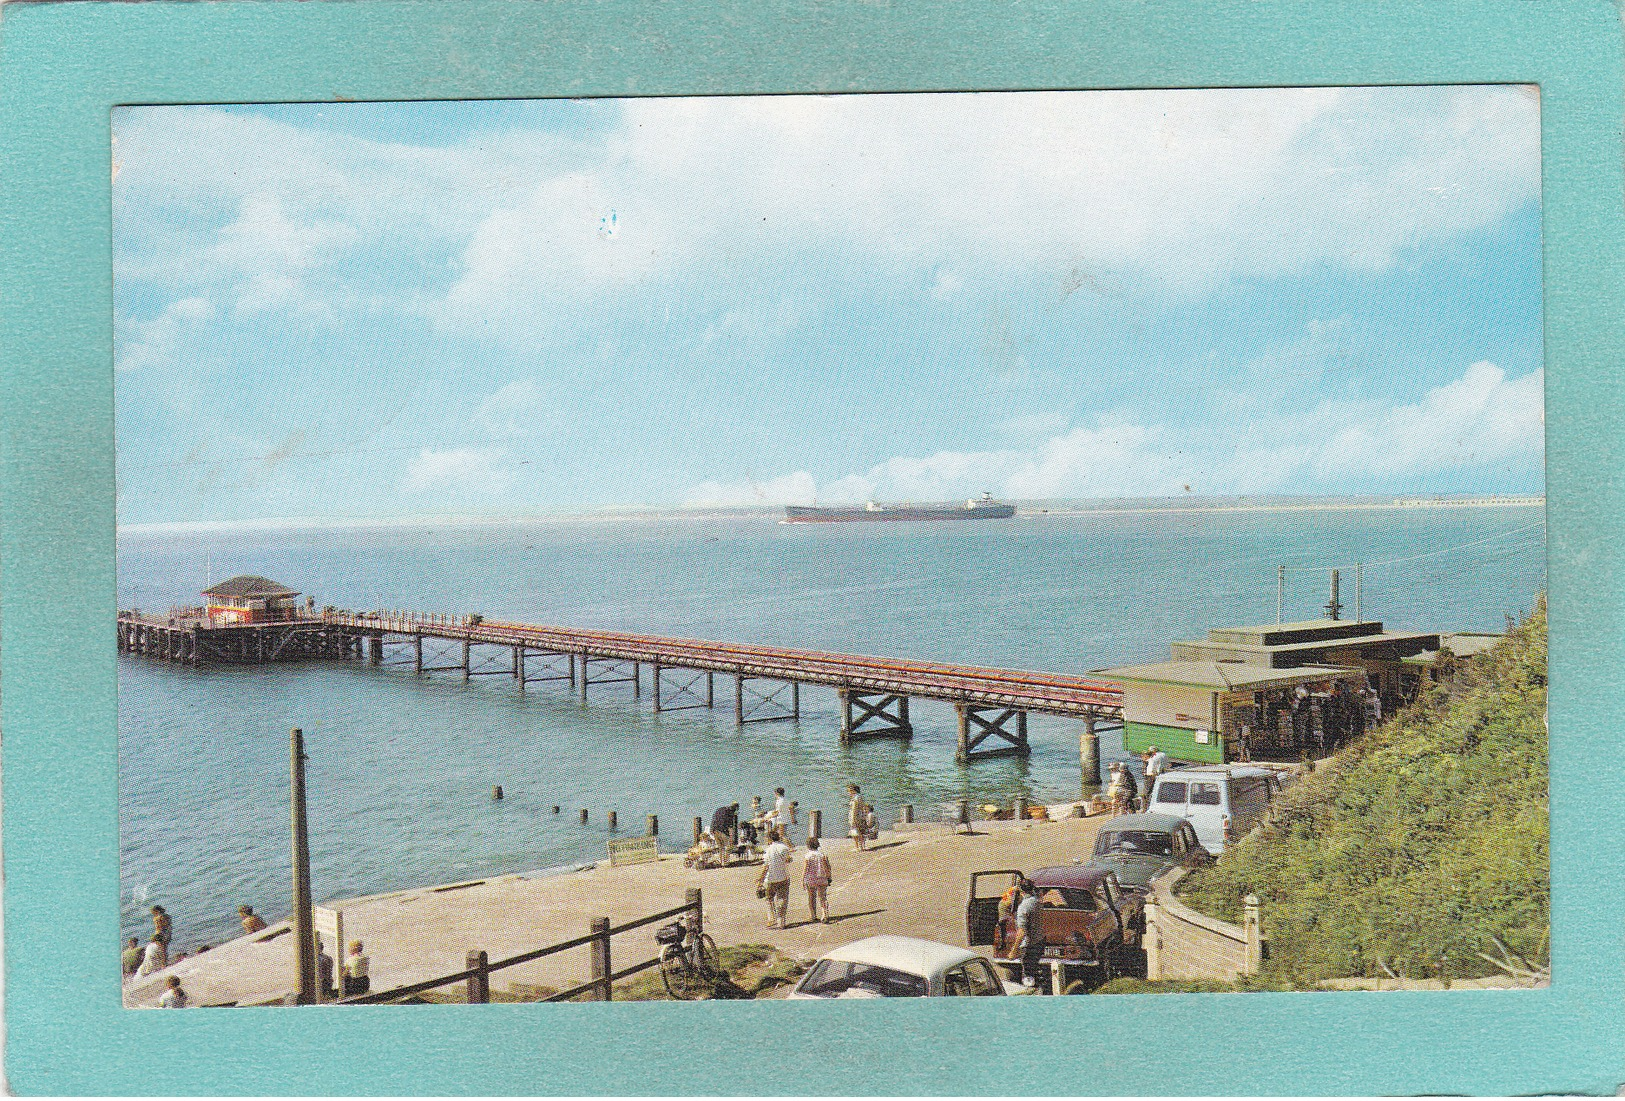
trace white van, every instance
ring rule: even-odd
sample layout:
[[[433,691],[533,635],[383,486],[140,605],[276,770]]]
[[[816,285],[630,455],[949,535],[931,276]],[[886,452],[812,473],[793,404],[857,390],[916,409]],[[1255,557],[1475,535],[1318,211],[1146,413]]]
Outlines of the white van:
[[[1203,847],[1215,854],[1221,853],[1255,827],[1283,785],[1283,774],[1273,769],[1252,765],[1230,764],[1186,767],[1169,771],[1158,777],[1148,807],[1149,812],[1179,816],[1190,820]]]

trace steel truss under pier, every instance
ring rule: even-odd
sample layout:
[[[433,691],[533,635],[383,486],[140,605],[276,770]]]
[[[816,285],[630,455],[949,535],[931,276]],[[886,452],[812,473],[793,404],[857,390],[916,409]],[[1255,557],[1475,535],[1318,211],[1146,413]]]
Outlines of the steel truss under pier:
[[[360,657],[361,638],[318,619],[291,620],[272,623],[216,626],[195,618],[158,619],[122,614],[117,621],[117,643],[120,651],[192,666],[223,664],[254,664],[318,658],[335,659]]]
[[[901,694],[885,693],[865,693],[843,688],[839,691],[842,709],[840,740],[843,745],[874,738],[895,738],[907,740],[912,738],[913,730],[909,715],[909,697]]]
[[[958,731],[955,760],[962,765],[974,760],[1016,755],[1027,756],[1030,752],[1027,730],[1027,712],[1019,709],[980,706],[960,702],[955,705],[958,718]],[[1002,743],[990,749],[977,749],[990,738],[998,738]],[[1013,734],[1008,725],[1014,718],[1015,728]]]

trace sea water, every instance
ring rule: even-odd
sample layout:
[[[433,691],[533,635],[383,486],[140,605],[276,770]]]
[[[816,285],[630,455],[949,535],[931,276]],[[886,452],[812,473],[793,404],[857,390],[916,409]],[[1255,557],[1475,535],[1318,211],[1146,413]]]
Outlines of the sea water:
[[[1354,563],[1366,562],[1360,612],[1395,628],[1495,632],[1530,605],[1546,579],[1540,508],[1455,508],[1026,515],[1011,520],[783,526],[771,514],[633,517],[473,525],[120,536],[119,606],[156,612],[197,603],[206,584],[240,573],[263,575],[314,597],[317,606],[483,614],[486,618],[1066,673],[1166,658],[1171,640],[1201,637],[1208,628],[1275,621],[1278,565],[1290,566],[1282,614],[1287,621],[1322,616],[1330,567],[1341,567],[1345,619],[1354,617]],[[1030,717],[1031,756],[954,764],[956,721],[951,704],[913,701],[914,738],[839,745],[835,690],[804,685],[800,720],[734,724],[732,678],[717,676],[715,707],[653,713],[647,670],[640,700],[626,684],[593,685],[585,703],[562,682],[517,688],[510,676],[414,675],[409,667],[321,662],[193,669],[121,654],[119,665],[120,872],[124,936],[143,934],[149,905],[161,902],[175,918],[177,949],[218,942],[238,932],[235,907],[246,902],[273,920],[290,910],[289,728],[305,731],[313,893],[320,900],[570,865],[605,857],[608,811],[617,811],[621,836],[636,835],[654,812],[668,851],[687,844],[691,818],[783,786],[802,814],[821,808],[827,833],[845,831],[845,785],[855,781],[888,820],[905,802],[929,819],[948,801],[1066,800],[1080,794],[1079,719]],[[456,664],[455,643],[427,644],[428,664]],[[1122,752],[1108,734],[1101,747],[1108,760]]]

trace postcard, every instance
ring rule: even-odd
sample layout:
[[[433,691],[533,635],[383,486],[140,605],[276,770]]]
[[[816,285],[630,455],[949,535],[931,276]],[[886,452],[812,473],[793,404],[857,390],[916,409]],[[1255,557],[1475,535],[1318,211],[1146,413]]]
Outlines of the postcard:
[[[394,1091],[960,1092],[1065,1034],[1098,1042],[1034,1073],[1045,1088],[1122,1090],[1129,1079],[1080,1076],[1150,1022],[1186,1047],[1151,1091],[1219,1090],[1218,1052],[1302,1043],[1326,1021],[1364,1021],[1368,1036],[1345,1081],[1321,1067],[1244,1086],[1317,1089],[1591,1089],[1615,1072],[1588,1032],[1563,1077],[1524,1051],[1464,1076],[1449,1069],[1492,1021],[1527,1030],[1612,1010],[1582,930],[1559,810],[1578,811],[1588,664],[1605,652],[1575,595],[1598,575],[1575,435],[1619,404],[1580,385],[1575,287],[1596,271],[1577,185],[1551,182],[1587,118],[1548,69],[1489,66],[1385,80],[1330,66],[1327,79],[1222,79],[1193,65],[1161,80],[869,81],[574,82],[368,83],[302,96],[257,80],[196,80],[181,94],[112,94],[103,124],[105,297],[65,306],[105,323],[104,430],[85,450],[109,475],[85,646],[102,696],[82,741],[98,779],[80,792],[98,941],[79,945],[89,1011],[119,1034],[228,1045],[208,1070],[172,1062],[144,1084],[109,1066],[96,1088],[355,1091],[353,1072],[302,1066],[249,1086],[238,1068],[241,1031],[362,1043]],[[7,785],[10,865],[41,774],[28,764],[66,685],[37,670],[39,563],[26,556],[7,582],[8,719],[25,760]],[[795,1056],[749,1051],[662,1056],[674,1036],[783,1035]],[[19,1051],[37,1089],[81,1089],[38,1039]],[[479,17],[586,35],[575,10]],[[889,1063],[899,1033],[958,1049]],[[13,418],[11,478],[40,426]],[[1433,1053],[1379,1072],[1385,1041]],[[27,945],[40,899],[9,893]],[[71,469],[33,463],[37,486],[69,485]],[[10,512],[35,531],[43,516],[23,493]],[[159,4],[139,27],[198,18]],[[16,392],[46,394],[41,375],[15,369]],[[462,1052],[410,1041],[427,1025]],[[53,16],[25,9],[22,39]],[[816,1076],[834,1050],[852,1069]]]

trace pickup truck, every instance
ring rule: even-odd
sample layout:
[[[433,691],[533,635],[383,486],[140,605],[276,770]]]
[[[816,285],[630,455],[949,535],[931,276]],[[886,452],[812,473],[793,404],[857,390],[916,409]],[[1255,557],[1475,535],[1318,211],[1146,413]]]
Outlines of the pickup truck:
[[[1080,993],[1120,975],[1144,975],[1144,955],[1141,940],[1144,929],[1143,899],[1138,892],[1121,887],[1113,870],[1085,865],[1039,868],[1028,874],[1040,898],[1039,931],[1043,941],[1042,958],[1049,977],[1046,985],[1053,993]],[[1000,917],[999,901],[1023,873],[1008,869],[973,872],[967,909],[967,945],[991,947],[995,962],[1015,972],[1020,969],[1020,952],[1007,947],[1015,937],[1014,916]]]

